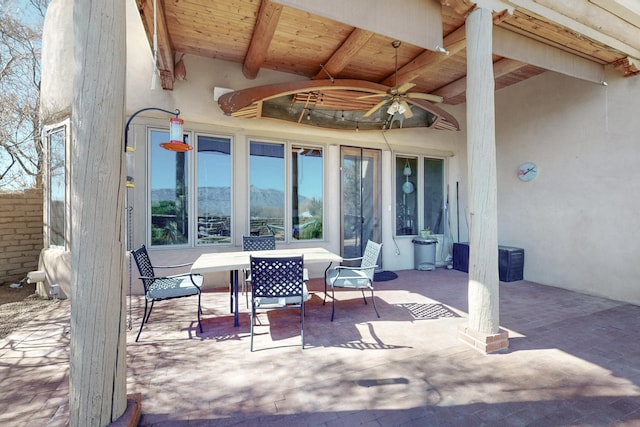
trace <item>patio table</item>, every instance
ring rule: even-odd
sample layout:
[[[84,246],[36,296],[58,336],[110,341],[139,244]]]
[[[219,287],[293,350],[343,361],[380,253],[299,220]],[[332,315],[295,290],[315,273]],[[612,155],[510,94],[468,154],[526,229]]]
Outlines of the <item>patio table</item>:
[[[231,291],[230,309],[234,316],[234,326],[239,327],[238,300],[238,291],[239,271],[250,267],[250,255],[259,256],[280,257],[303,256],[305,264],[310,263],[329,263],[328,268],[335,262],[341,262],[343,258],[340,256],[324,248],[318,247],[311,248],[283,249],[256,251],[243,251],[229,252],[207,253],[200,255],[193,264],[190,271],[193,274],[199,274],[226,271],[230,271]]]

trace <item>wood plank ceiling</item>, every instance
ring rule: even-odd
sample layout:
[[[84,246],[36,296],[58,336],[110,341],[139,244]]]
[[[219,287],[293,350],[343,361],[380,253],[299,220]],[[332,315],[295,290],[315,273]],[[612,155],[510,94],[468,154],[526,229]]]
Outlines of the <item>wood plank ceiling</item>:
[[[450,54],[435,52],[404,42],[397,50],[398,71],[396,84],[394,51],[391,38],[267,0],[157,0],[156,23],[158,46],[158,64],[164,90],[172,90],[175,77],[174,63],[182,54],[202,56],[243,64],[243,73],[247,79],[254,79],[263,68],[307,77],[311,79],[355,79],[392,86],[410,82],[416,85],[410,91],[442,95],[444,104],[458,104],[465,101],[466,51],[465,16],[475,5],[465,0],[441,0],[444,47]],[[612,14],[601,7],[603,3],[623,3],[628,0],[572,0],[560,2],[549,0],[512,0],[513,13],[494,13],[494,25],[600,64],[613,65],[627,76],[638,75],[637,60],[621,50],[602,41],[608,38],[620,39],[621,35],[611,34],[617,30],[601,28],[613,22]],[[539,67],[494,55],[494,70],[497,90],[530,78],[547,70]],[[545,3],[547,8],[570,8],[577,2],[591,13],[582,15],[580,7],[574,7],[576,16],[572,18],[568,10],[552,10],[556,14],[565,14],[568,21],[606,35],[598,40],[566,26],[566,22],[556,22],[525,8],[530,3],[534,9]],[[153,0],[136,0],[151,48],[153,44]],[[640,34],[640,27],[631,26],[639,32],[629,35],[632,39]],[[593,14],[598,9],[602,15]]]

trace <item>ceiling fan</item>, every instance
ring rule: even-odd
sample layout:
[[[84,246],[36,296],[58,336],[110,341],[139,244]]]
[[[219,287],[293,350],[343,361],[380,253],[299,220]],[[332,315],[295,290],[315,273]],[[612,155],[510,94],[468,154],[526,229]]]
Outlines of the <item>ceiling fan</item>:
[[[378,97],[382,96],[384,98],[364,114],[364,117],[368,117],[387,104],[390,104],[387,110],[387,114],[392,115],[402,115],[407,119],[413,116],[410,105],[412,99],[420,99],[435,102],[442,102],[443,98],[440,96],[416,92],[407,92],[416,85],[410,82],[397,86],[398,61],[397,50],[401,44],[400,40],[396,40],[391,43],[395,51],[395,85],[385,93],[368,95],[360,97],[359,99]]]

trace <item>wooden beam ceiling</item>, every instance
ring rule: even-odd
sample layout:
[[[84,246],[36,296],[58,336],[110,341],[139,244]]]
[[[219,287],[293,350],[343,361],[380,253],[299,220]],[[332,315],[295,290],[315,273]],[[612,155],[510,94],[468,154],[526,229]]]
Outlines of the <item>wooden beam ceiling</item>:
[[[269,0],[263,0],[260,7],[250,44],[245,59],[243,66],[243,73],[245,77],[252,80],[255,79],[266,58],[268,49],[276,30],[281,14],[283,6],[275,3]]]
[[[357,28],[355,28],[344,42],[333,54],[316,75],[311,78],[314,79],[320,79],[333,78],[339,74],[344,69],[351,59],[371,38],[374,34],[373,32]]]
[[[156,64],[160,75],[162,88],[166,90],[172,90],[175,77],[174,74],[174,61],[175,55],[172,48],[165,17],[164,2],[160,1],[156,1],[156,9],[154,12],[154,2],[151,0],[136,0],[137,6],[143,22],[153,53],[154,43],[154,14],[155,16],[155,27],[157,43],[156,47],[157,51],[157,60]]]

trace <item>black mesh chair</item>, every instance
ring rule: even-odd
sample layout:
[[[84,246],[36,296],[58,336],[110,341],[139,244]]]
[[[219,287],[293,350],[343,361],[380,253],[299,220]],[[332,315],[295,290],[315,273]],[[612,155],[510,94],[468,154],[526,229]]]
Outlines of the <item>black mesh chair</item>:
[[[131,252],[141,276],[139,277],[143,282],[145,293],[145,302],[144,313],[140,327],[135,340],[137,342],[143,327],[145,323],[147,323],[155,302],[158,301],[193,296],[198,296],[198,310],[197,314],[199,329],[201,333],[203,332],[201,321],[201,287],[203,280],[202,276],[187,273],[168,276],[156,276],[146,248],[143,244],[140,248]],[[155,268],[169,268],[184,267],[192,264],[179,264],[181,265],[163,266],[156,266]]]
[[[303,264],[303,256],[277,258],[273,257],[258,257],[250,256],[252,297],[251,302],[251,351],[253,351],[253,342],[256,314],[259,309],[265,310],[299,308],[300,312],[301,334],[302,347],[304,350],[304,315],[305,301],[309,299],[309,294],[304,281]]]
[[[274,235],[265,235],[261,236],[242,236],[242,251],[276,250],[276,240]],[[242,284],[242,292],[245,293],[246,304],[248,309],[249,305],[247,287],[247,283],[251,281],[250,277],[249,270],[244,270],[244,280]]]

